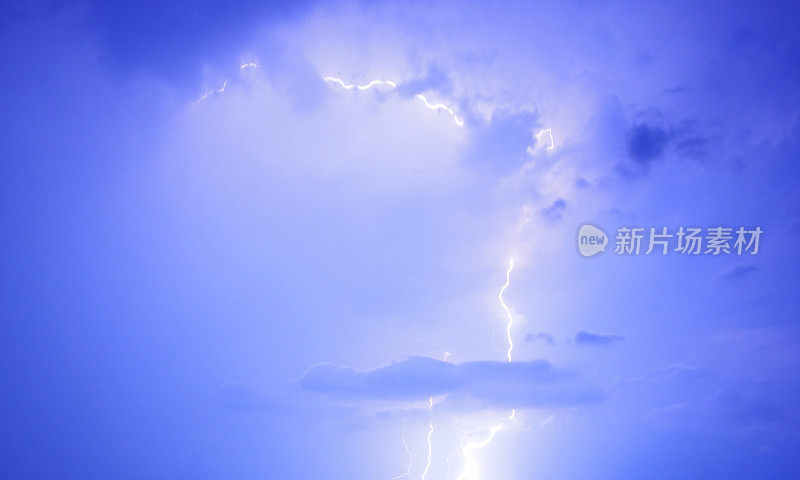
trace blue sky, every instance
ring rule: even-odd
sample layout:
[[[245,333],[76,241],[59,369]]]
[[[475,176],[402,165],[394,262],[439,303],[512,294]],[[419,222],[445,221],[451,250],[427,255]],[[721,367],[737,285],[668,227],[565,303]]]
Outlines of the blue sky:
[[[165,6],[119,2],[9,2],[0,9],[0,147],[0,464],[9,478],[166,478],[488,479],[791,478],[800,475],[800,283],[800,199],[795,188],[800,176],[800,8],[793,2],[410,2],[303,2],[295,4],[209,1]],[[619,227],[762,227],[758,255],[615,255],[612,248],[590,259],[578,255],[575,233],[586,222],[600,227],[613,239]]]

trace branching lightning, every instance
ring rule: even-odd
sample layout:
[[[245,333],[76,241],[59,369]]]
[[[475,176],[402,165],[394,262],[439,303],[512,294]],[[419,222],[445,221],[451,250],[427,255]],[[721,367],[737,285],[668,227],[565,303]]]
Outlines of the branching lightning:
[[[498,297],[499,301],[507,316],[507,326],[506,330],[508,343],[507,358],[508,362],[512,362],[512,356],[511,356],[514,345],[511,333],[511,331],[513,324],[513,317],[508,306],[506,304],[503,298],[504,293],[510,284],[510,275],[514,267],[514,261],[512,257],[509,262],[509,266],[506,275],[506,281],[499,292]]]
[[[432,443],[431,439],[434,431],[434,427],[431,419],[429,419],[429,428],[426,440],[427,442],[428,453],[427,454],[427,462],[422,474],[421,480],[425,480],[431,466],[432,462]],[[433,406],[433,399],[431,396],[429,399],[429,407],[428,409],[431,413]]]
[[[487,435],[483,440],[464,443],[466,437],[462,437],[461,443],[462,447],[462,454],[464,458],[464,466],[462,471],[456,480],[481,480],[481,474],[479,465],[473,454],[478,450],[482,449],[490,444],[497,433],[505,427],[506,423],[514,419],[516,411],[514,409],[506,420],[492,427]]]
[[[479,440],[469,440],[470,433],[464,433],[459,440],[460,448],[447,457],[448,471],[449,476],[450,460],[460,451],[464,460],[463,469],[457,480],[480,480],[481,474],[478,462],[474,455],[492,442],[497,433],[504,429],[515,417],[516,411],[512,410],[509,416],[486,431],[485,437]],[[506,331],[508,344],[506,356],[508,362],[512,362],[512,352],[514,348],[512,333],[514,318],[503,297],[510,284],[510,275],[514,268],[514,259],[510,258],[506,275],[506,279],[498,294],[498,299],[507,317]],[[363,85],[349,84],[337,77],[324,76],[324,82],[338,85],[345,90],[355,90],[364,91],[372,89],[395,90],[399,84],[389,80],[373,80]],[[434,404],[433,396],[428,399],[428,428],[426,437],[427,453],[427,461],[420,479],[425,480],[432,466],[432,439],[434,428],[432,411]],[[442,103],[431,103],[421,92],[413,97],[422,102],[427,109],[435,111],[443,111],[451,117],[456,125],[460,127],[464,125],[464,120],[450,107]],[[409,448],[406,439],[406,421],[403,422],[402,441],[405,452],[408,456],[408,462],[404,472],[393,477],[392,480],[401,480],[411,475],[416,456]],[[227,86],[227,80],[218,88],[207,91],[193,102],[199,104],[211,96],[223,93]],[[540,130],[535,136],[538,145],[542,145],[542,138],[548,134],[550,142],[546,149],[553,150],[554,142],[550,128]],[[260,68],[254,61],[239,65],[241,71]],[[451,356],[450,352],[444,352],[442,361],[446,363]]]
[[[415,455],[412,453],[407,444],[405,435],[406,427],[406,421],[403,422],[402,438],[403,446],[405,450],[409,457],[408,463],[405,472],[402,473],[393,477],[392,476],[392,480],[399,480],[408,476],[411,472],[415,458]]]
[[[422,474],[421,480],[425,480],[432,464],[432,436],[434,432],[434,427],[431,415],[434,404],[433,396],[430,396],[426,408],[429,414],[428,428],[428,432],[426,436],[427,454],[427,462]],[[404,421],[402,439],[404,448],[409,457],[409,460],[405,471],[402,473],[393,477],[392,480],[400,480],[410,475],[415,460],[415,456],[408,447],[405,436],[406,425],[406,421]]]
[[[517,412],[513,408],[508,418],[502,422],[497,424],[490,429],[484,440],[465,442],[466,436],[462,437],[461,442],[461,449],[464,460],[464,466],[462,471],[457,480],[480,480],[481,476],[479,465],[476,458],[474,457],[474,453],[490,444],[497,433],[505,427],[507,423],[513,420]],[[508,342],[507,361],[512,362],[512,352],[514,344],[511,333],[513,322],[513,317],[509,308],[504,300],[503,295],[510,285],[510,275],[514,267],[514,259],[510,258],[508,268],[506,272],[506,280],[499,293],[498,298],[501,305],[507,316],[507,326],[506,330]]]

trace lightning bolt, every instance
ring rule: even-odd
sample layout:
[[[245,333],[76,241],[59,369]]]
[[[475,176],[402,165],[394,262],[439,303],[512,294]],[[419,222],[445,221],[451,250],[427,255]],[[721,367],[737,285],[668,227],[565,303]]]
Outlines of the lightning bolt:
[[[421,480],[425,480],[432,463],[432,445],[431,438],[434,431],[434,427],[431,419],[429,419],[429,429],[426,440],[427,442],[428,453],[427,454],[427,463],[421,477]],[[429,404],[428,409],[429,413],[432,412],[433,404],[433,397],[429,397]]]
[[[509,262],[509,266],[506,275],[506,280],[499,293],[498,296],[499,301],[507,316],[507,325],[506,330],[508,343],[507,358],[508,362],[512,362],[512,356],[511,356],[514,345],[511,333],[511,331],[513,324],[513,317],[508,306],[503,299],[503,295],[508,287],[510,286],[510,275],[514,267],[514,261],[512,257]]]
[[[366,90],[380,86],[387,86],[391,89],[395,89],[397,86],[396,82],[385,80],[373,80],[368,83],[363,85],[353,84],[349,84],[339,78],[331,76],[324,76],[323,81],[339,85],[346,90]],[[418,94],[414,97],[422,102],[426,108],[436,111],[444,111],[450,115],[455,123],[459,127],[464,125],[463,119],[456,114],[453,109],[442,103],[432,104],[423,94]]]
[[[448,113],[453,119],[456,125],[460,126],[464,125],[463,119],[457,116],[453,110],[449,107],[441,103],[431,104],[425,96],[421,94],[418,94],[414,97],[422,101],[425,106],[429,109],[436,111],[444,111]]]
[[[211,95],[216,93],[217,94],[223,93],[227,85],[227,79],[219,89],[213,89],[206,92],[197,99],[194,103],[198,104],[203,101],[205,100]]]
[[[404,448],[409,457],[409,459],[406,470],[402,473],[393,477],[392,476],[392,480],[399,480],[409,475],[411,471],[414,462],[415,456],[410,450],[407,444],[405,435],[406,427],[406,422],[404,419],[403,425],[402,436],[402,440]]]
[[[343,88],[347,90],[357,89],[360,90],[367,90],[371,88],[384,85],[389,86],[392,90],[398,86],[395,82],[383,80],[374,80],[364,85],[350,84],[346,84],[342,79],[335,77],[327,76],[322,79],[326,82],[333,83],[340,85]]]
[[[466,436],[463,436],[461,440],[461,449],[464,460],[464,466],[462,471],[457,480],[480,480],[481,476],[479,465],[473,454],[491,443],[497,433],[505,427],[506,423],[512,421],[515,417],[517,411],[513,408],[510,414],[504,421],[493,426],[483,440],[464,443]],[[514,344],[512,338],[511,331],[513,324],[513,317],[509,308],[504,300],[503,295],[510,285],[510,275],[514,267],[514,262],[513,257],[509,259],[509,264],[506,274],[506,279],[498,295],[498,299],[507,316],[507,325],[506,330],[508,342],[508,349],[506,354],[508,362],[512,362],[512,352]]]
[[[432,460],[432,446],[431,437],[434,431],[434,428],[432,422],[429,422],[429,429],[427,437],[427,444],[428,448],[427,463],[420,480],[425,480],[426,477],[431,466]]]
[[[434,426],[430,415],[434,405],[434,401],[432,396],[430,395],[426,409],[429,413],[428,432],[426,437],[427,453],[427,462],[422,475],[421,480],[425,480],[432,464],[432,436],[434,432]],[[415,456],[408,447],[405,436],[406,422],[404,419],[403,428],[403,434],[402,438],[404,448],[409,457],[409,460],[405,472],[402,473],[393,477],[392,480],[399,480],[408,476],[411,472],[415,458]]]

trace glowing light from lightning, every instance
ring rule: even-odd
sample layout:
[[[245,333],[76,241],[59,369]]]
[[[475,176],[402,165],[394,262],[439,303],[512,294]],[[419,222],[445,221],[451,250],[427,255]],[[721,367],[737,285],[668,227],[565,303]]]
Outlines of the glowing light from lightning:
[[[456,125],[460,126],[464,125],[463,119],[457,116],[453,110],[449,107],[441,103],[431,104],[425,96],[421,94],[418,94],[414,97],[422,101],[425,106],[429,109],[436,111],[444,111],[448,113],[453,119]]]
[[[535,137],[537,141],[537,144],[541,142],[542,137],[547,134],[549,138],[549,145],[545,147],[548,150],[553,150],[554,146],[554,139],[552,133],[552,129],[550,128],[540,130]]]
[[[549,152],[553,151],[555,147],[554,139],[551,128],[545,128],[538,131],[534,136],[536,141],[534,145],[528,146],[526,150],[530,155],[534,155],[540,150],[545,150]],[[546,137],[549,142],[544,141]]]
[[[449,352],[444,352],[443,357],[443,362],[447,362],[449,358],[450,356],[451,358],[451,353]]]
[[[239,66],[240,70],[244,70],[250,68],[258,68],[259,66],[257,63],[253,62],[249,62],[241,65]]]
[[[459,447],[453,450],[451,454],[446,458],[447,468],[447,473],[446,478],[449,480],[450,478],[451,465],[452,461],[458,454],[463,452],[464,445],[464,441],[467,435],[468,434],[464,432],[459,438]]]
[[[512,362],[512,356],[511,356],[514,345],[511,333],[511,331],[513,324],[513,317],[508,306],[506,304],[503,298],[504,293],[510,284],[510,275],[514,267],[514,261],[512,257],[509,262],[509,266],[506,275],[506,281],[499,292],[498,299],[507,316],[507,326],[506,330],[508,343],[507,358],[508,362]]]
[[[516,412],[513,409],[507,420],[492,427],[487,435],[483,440],[477,441],[471,441],[464,444],[465,437],[462,437],[462,454],[464,458],[464,466],[462,471],[456,480],[481,480],[480,468],[476,458],[474,457],[474,453],[490,444],[494,438],[496,434],[504,428],[507,422],[513,420]]]
[[[393,89],[397,87],[397,84],[395,82],[384,80],[374,80],[364,85],[350,84],[346,84],[342,79],[335,77],[327,76],[322,79],[326,82],[333,83],[340,85],[343,88],[347,90],[357,89],[360,90],[366,90],[370,89],[374,87],[383,86],[387,86]]]

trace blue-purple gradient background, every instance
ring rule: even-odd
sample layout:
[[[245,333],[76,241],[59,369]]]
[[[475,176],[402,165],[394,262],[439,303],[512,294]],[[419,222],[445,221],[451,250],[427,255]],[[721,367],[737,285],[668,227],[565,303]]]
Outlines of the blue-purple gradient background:
[[[796,2],[573,1],[559,2],[305,2],[286,7],[283,2],[3,2],[0,13],[0,466],[2,478],[263,478],[388,479],[404,471],[403,424],[410,448],[419,453],[430,417],[435,425],[430,480],[456,477],[459,432],[495,421],[517,406],[519,419],[479,455],[484,479],[800,479],[800,194],[800,8]],[[575,231],[588,221],[613,234],[618,226],[760,226],[766,231],[756,256],[617,256],[610,252],[585,260],[575,250]],[[505,298],[515,317],[515,366],[505,365],[505,317],[496,299],[511,255],[517,260]],[[329,75],[362,85],[376,78],[398,82],[398,89],[346,90],[321,78]],[[446,112],[426,109],[416,94],[450,106],[465,122],[459,127]],[[553,145],[534,137],[545,128],[553,134]],[[425,410],[427,395],[439,395],[432,413]],[[361,382],[357,372],[386,366]]]

